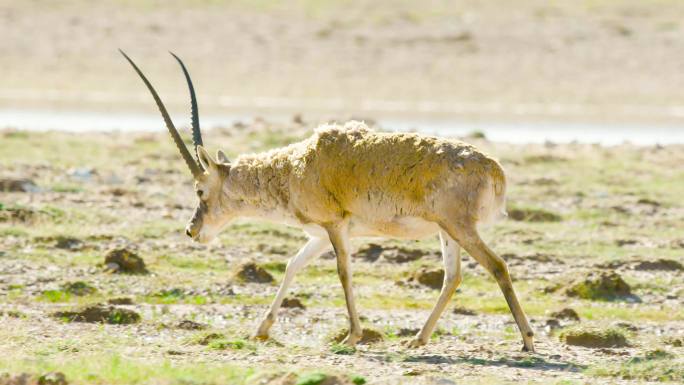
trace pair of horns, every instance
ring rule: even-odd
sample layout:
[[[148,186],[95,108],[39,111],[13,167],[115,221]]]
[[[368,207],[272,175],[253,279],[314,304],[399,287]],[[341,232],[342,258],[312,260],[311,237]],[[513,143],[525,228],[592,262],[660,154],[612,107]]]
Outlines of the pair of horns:
[[[181,67],[187,82],[191,99],[192,129],[192,138],[197,160],[194,159],[185,145],[178,131],[174,125],[162,101],[154,88],[145,76],[137,66],[123,50],[118,49],[128,62],[129,62],[145,84],[152,95],[158,107],[165,122],[167,128],[183,158],[190,170],[194,178],[198,178],[204,171],[199,160],[199,156],[197,147],[203,145],[200,128],[197,103],[194,88],[189,74],[184,64],[180,58],[171,52],[171,55],[177,60]]]

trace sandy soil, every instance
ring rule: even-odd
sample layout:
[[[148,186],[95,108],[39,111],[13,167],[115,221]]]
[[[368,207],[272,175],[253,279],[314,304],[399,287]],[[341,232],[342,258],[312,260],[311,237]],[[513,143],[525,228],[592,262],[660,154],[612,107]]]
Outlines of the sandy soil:
[[[185,85],[167,49],[184,56],[196,80],[204,109],[225,112],[258,107],[263,111],[329,112],[441,115],[472,118],[615,121],[682,122],[684,99],[684,57],[684,29],[679,15],[684,14],[682,1],[561,1],[525,0],[512,3],[499,0],[443,2],[396,2],[392,1],[312,2],[239,1],[227,3],[204,1],[137,1],[89,2],[81,0],[58,2],[1,0],[0,5],[0,67],[3,73],[0,107],[53,106],[106,109],[135,108],[148,105],[148,96],[116,50],[123,47],[137,60],[171,102],[185,107]]]

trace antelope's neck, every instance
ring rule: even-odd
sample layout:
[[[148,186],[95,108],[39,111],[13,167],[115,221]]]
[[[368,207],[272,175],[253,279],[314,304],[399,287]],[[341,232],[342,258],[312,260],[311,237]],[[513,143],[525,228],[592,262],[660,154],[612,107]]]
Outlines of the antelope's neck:
[[[240,211],[241,216],[265,216],[287,210],[290,200],[289,178],[291,173],[291,164],[287,158],[276,152],[241,156],[235,161],[224,184],[224,191],[231,200],[241,203]]]

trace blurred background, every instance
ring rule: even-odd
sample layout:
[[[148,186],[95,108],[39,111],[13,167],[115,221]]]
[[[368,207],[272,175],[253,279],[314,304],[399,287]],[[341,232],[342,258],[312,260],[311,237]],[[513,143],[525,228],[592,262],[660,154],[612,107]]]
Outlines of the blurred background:
[[[144,87],[117,51],[124,48],[145,72],[178,118],[187,120],[188,99],[185,82],[169,50],[183,58],[193,75],[206,127],[228,125],[235,119],[258,116],[286,120],[297,114],[320,120],[358,118],[378,121],[385,129],[412,129],[443,134],[457,134],[477,129],[495,140],[520,142],[573,141],[616,144],[626,140],[642,144],[684,142],[684,21],[684,2],[672,0],[639,1],[635,0],[518,0],[514,6],[503,0],[466,1],[308,0],[281,2],[272,0],[188,1],[125,0],[100,2],[84,1],[1,1],[0,6],[0,68],[3,74],[0,90],[0,127],[43,129],[93,130],[110,129],[162,130],[161,122]]]

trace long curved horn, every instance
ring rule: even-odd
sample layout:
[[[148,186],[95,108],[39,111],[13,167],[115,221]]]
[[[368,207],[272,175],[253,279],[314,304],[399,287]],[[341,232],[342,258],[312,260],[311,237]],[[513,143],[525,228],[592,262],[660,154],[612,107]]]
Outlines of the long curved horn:
[[[197,152],[197,146],[203,145],[203,142],[201,134],[199,121],[197,101],[196,100],[196,96],[191,78],[184,64],[180,58],[172,52],[168,52],[177,60],[181,67],[187,82],[190,94],[191,99],[192,129],[192,137],[196,156],[199,163],[199,156]]]
[[[169,115],[164,105],[156,91],[144,75],[132,60],[120,48],[119,50],[121,53],[132,66],[143,81],[152,95],[158,107],[165,122],[166,126],[176,145],[192,174],[196,178],[203,174],[202,170],[195,161],[182,140]]]

